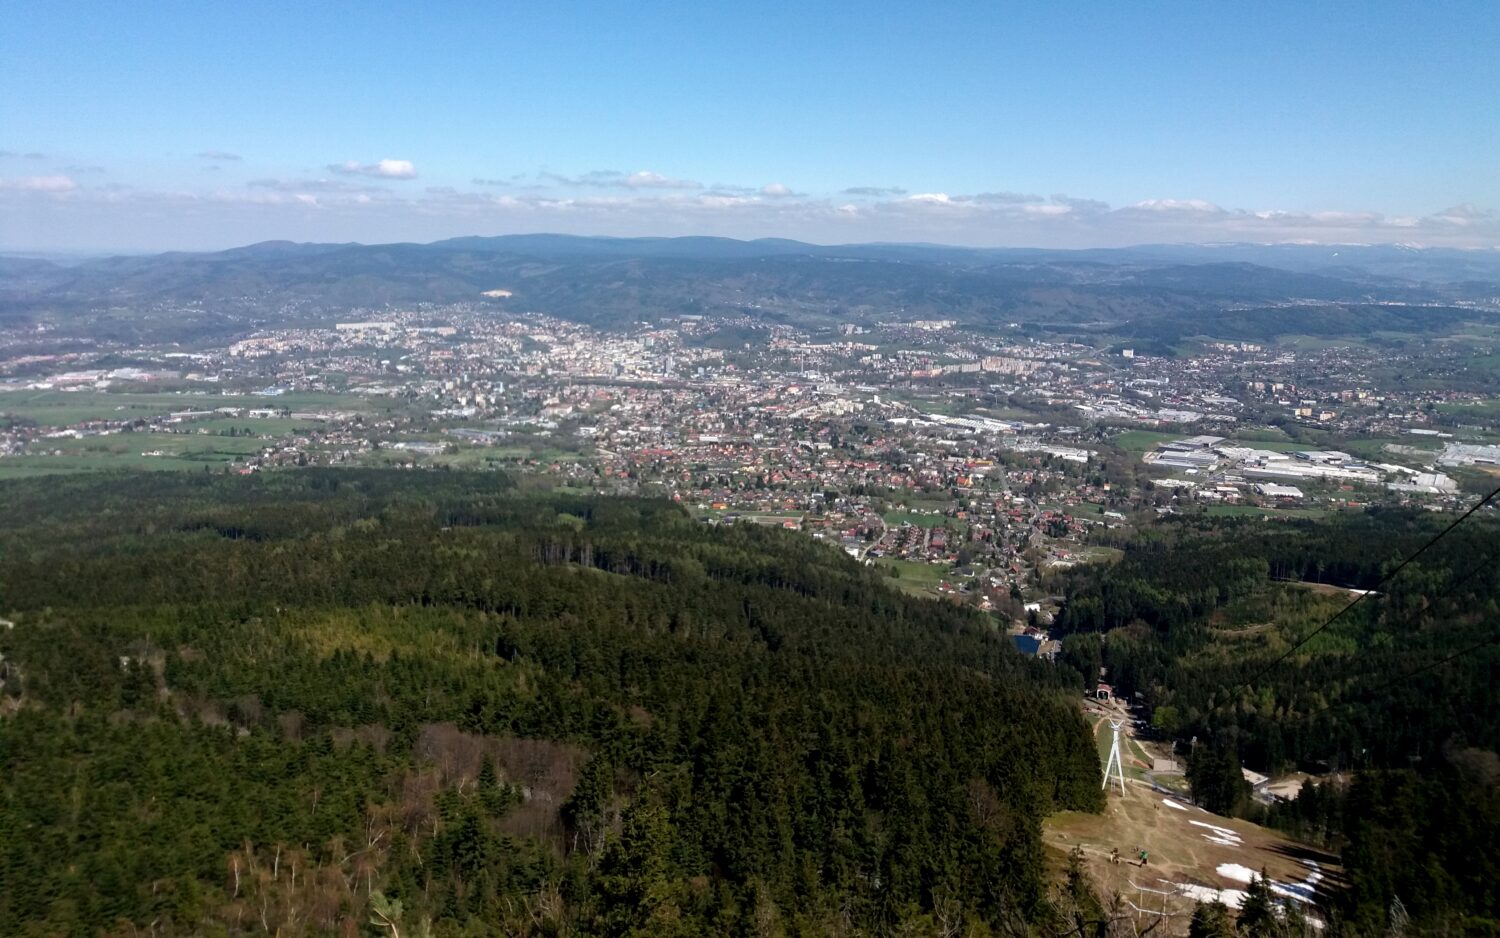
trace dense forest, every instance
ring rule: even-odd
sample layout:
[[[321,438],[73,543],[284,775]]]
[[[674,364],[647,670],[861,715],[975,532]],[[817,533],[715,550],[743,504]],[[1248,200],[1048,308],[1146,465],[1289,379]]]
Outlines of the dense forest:
[[[1493,885],[1500,873],[1500,655],[1500,525],[1479,515],[1433,541],[1454,518],[1406,510],[1373,510],[1317,523],[1182,517],[1144,533],[1115,566],[1081,568],[1060,584],[1068,598],[1057,624],[1065,634],[1062,660],[1091,683],[1102,665],[1119,692],[1138,702],[1157,733],[1191,751],[1189,777],[1200,800],[1216,811],[1246,815],[1343,854],[1349,888],[1336,898],[1334,912],[1355,935],[1384,933],[1396,902],[1417,927],[1441,934],[1493,934],[1500,926],[1500,897]],[[1300,768],[1328,778],[1306,786],[1294,803],[1267,808],[1252,801],[1239,772],[1241,764],[1269,772]]]
[[[1052,810],[1101,808],[1097,754],[1072,698],[1080,687],[1070,671],[1023,659],[990,621],[971,611],[903,596],[841,553],[779,529],[707,527],[670,503],[522,491],[499,474],[305,471],[252,478],[157,474],[12,481],[0,489],[0,935],[623,935],[1062,932],[1084,889],[1074,874],[1059,891],[1041,848],[1039,820]]]

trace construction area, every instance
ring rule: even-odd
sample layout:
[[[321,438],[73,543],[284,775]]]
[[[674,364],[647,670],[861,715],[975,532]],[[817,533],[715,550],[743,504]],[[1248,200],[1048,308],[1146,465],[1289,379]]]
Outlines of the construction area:
[[[1311,922],[1320,920],[1314,905],[1318,892],[1338,882],[1337,858],[1297,843],[1276,832],[1245,821],[1219,816],[1193,805],[1165,747],[1134,738],[1128,712],[1116,704],[1089,702],[1086,712],[1100,745],[1101,766],[1110,769],[1105,781],[1108,804],[1101,814],[1063,812],[1044,822],[1044,842],[1062,858],[1078,850],[1087,870],[1105,897],[1118,896],[1126,909],[1138,917],[1142,929],[1162,918],[1152,934],[1185,935],[1196,903],[1218,900],[1232,909],[1238,908],[1250,882],[1264,871],[1276,896],[1301,903]],[[1119,773],[1111,760],[1114,723],[1120,728]]]

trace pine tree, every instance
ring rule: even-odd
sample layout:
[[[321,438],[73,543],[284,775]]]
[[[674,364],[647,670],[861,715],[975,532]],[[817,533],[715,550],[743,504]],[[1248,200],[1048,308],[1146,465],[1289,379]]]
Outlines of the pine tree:
[[[1196,906],[1189,927],[1188,938],[1236,938],[1236,929],[1234,921],[1230,916],[1228,908],[1219,901],[1208,903],[1201,903]]]
[[[1241,905],[1237,920],[1238,931],[1246,938],[1275,938],[1281,934],[1281,924],[1277,911],[1278,904],[1272,893],[1266,872],[1263,868],[1260,875],[1253,877],[1246,891],[1246,897]]]

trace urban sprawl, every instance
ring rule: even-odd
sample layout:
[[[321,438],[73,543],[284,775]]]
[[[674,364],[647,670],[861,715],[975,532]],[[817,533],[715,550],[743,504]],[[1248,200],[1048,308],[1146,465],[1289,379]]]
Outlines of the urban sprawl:
[[[221,347],[50,348],[45,326],[0,334],[0,473],[139,467],[251,473],[295,465],[398,465],[416,469],[499,468],[582,490],[655,494],[676,500],[709,524],[776,524],[834,544],[913,589],[1002,614],[1045,652],[1049,571],[1110,556],[1140,522],[1163,513],[1261,513],[1296,518],[1380,502],[1452,507],[1468,500],[1464,479],[1500,469],[1500,439],[1464,411],[1482,403],[1474,394],[1381,387],[1370,375],[1390,361],[1359,345],[1303,348],[1207,341],[1191,356],[1162,357],[1029,335],[1016,326],[978,332],[949,321],[869,321],[810,332],[751,319],[684,316],[610,333],[539,314],[497,311],[491,302],[368,312],[368,317],[255,332]]]

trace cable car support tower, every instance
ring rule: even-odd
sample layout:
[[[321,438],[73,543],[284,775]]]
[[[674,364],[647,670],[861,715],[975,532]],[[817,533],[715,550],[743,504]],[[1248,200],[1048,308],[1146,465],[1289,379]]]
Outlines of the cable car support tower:
[[[1103,777],[1103,788],[1107,789],[1109,783],[1111,769],[1116,773],[1122,797],[1126,794],[1121,753],[1120,732],[1123,725],[1123,720],[1110,720],[1113,733],[1112,745],[1108,760]]]

